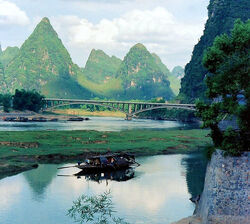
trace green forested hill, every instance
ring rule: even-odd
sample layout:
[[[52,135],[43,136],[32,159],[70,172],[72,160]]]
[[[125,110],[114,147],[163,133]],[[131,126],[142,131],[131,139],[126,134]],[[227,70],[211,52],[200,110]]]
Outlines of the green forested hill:
[[[194,48],[191,60],[185,67],[185,75],[181,82],[181,86],[180,95],[186,102],[194,102],[198,98],[204,98],[206,87],[204,82],[204,78],[207,72],[202,65],[202,60],[204,51],[207,47],[211,46],[216,36],[225,33],[229,33],[233,27],[234,23],[237,18],[241,18],[241,20],[245,21],[250,18],[249,16],[250,8],[250,0],[210,0],[210,3],[208,7],[208,19],[206,23],[205,28],[203,35],[198,43]]]
[[[157,97],[163,97],[166,99],[171,99],[174,95],[170,88],[170,84],[167,78],[167,76],[157,64],[156,60],[146,48],[143,44],[137,44],[133,46],[125,57],[117,73],[117,78],[122,80],[123,91],[121,93],[120,97],[126,99],[143,99],[148,100]]]
[[[182,67],[181,66],[177,66],[170,72],[166,65],[162,63],[162,62],[159,56],[154,53],[152,53],[152,55],[155,59],[156,64],[160,67],[161,71],[165,74],[167,79],[168,79],[170,83],[170,87],[176,96],[177,95],[179,94],[180,84],[180,76],[181,70],[183,75],[184,71]]]
[[[17,89],[23,89],[30,90],[35,89],[47,97],[74,98],[91,98],[95,97],[113,99],[128,100],[132,99],[147,100],[158,97],[163,97],[168,100],[174,96],[173,92],[178,93],[178,80],[171,73],[156,54],[152,54],[141,44],[137,44],[133,46],[125,57],[123,61],[114,56],[110,57],[101,50],[92,50],[86,64],[85,68],[81,69],[73,63],[71,57],[51,25],[48,18],[43,18],[30,36],[23,44],[20,49],[8,47],[4,52],[0,51],[0,92],[8,92],[12,93]]]
[[[0,92],[2,93],[6,93],[7,91],[7,90],[4,79],[4,67],[2,63],[1,62],[0,60]]]
[[[77,74],[80,70],[77,65],[73,64],[70,56],[60,39],[47,18],[43,18],[41,22],[36,27],[34,31],[21,47],[17,56],[9,63],[5,69],[5,81],[10,92],[12,92],[16,89],[35,89],[39,91],[43,94],[49,97],[65,97],[69,98],[76,97],[86,98],[92,95],[89,91],[80,86],[75,80]]]
[[[87,78],[97,83],[104,83],[113,78],[114,78],[118,69],[121,64],[122,60],[114,56],[110,57],[105,53],[101,50],[97,50],[93,49],[91,52],[86,64],[85,69],[84,67],[83,71]]]
[[[17,47],[7,47],[4,51],[3,50],[1,54],[0,52],[0,61],[3,65],[5,67],[17,56],[19,52],[19,48]]]

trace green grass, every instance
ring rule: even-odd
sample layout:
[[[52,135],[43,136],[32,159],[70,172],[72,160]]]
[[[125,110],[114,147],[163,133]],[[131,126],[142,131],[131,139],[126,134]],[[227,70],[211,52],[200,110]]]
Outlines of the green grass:
[[[193,151],[199,147],[211,143],[211,138],[205,137],[209,132],[206,130],[202,130],[197,129],[193,130],[181,130],[159,131],[144,130],[142,131],[135,130],[131,131],[113,132],[83,131],[44,131],[22,132],[0,132],[0,142],[11,142],[11,145],[0,145],[0,158],[18,156],[59,154],[64,155],[74,155],[91,152],[96,152],[101,153],[109,151],[116,152],[125,151],[134,153],[138,155],[151,155],[167,153],[183,153]],[[18,145],[13,145],[15,143],[19,144],[22,143],[37,143],[38,147],[27,146],[27,148],[23,148]]]
[[[138,156],[165,154],[188,153],[198,150],[211,143],[211,139],[207,137],[208,131],[204,130],[195,129],[193,130],[173,130],[163,131],[137,130],[117,132],[80,131],[54,131],[0,132],[0,179],[4,177],[22,172],[34,168],[37,163],[61,163],[67,161],[75,161],[91,153],[120,152],[131,152]]]

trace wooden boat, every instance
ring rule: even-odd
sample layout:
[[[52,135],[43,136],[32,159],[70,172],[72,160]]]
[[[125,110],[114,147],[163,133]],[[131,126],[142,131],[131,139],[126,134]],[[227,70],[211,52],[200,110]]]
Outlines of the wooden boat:
[[[47,118],[43,117],[34,117],[34,119],[33,117],[31,121],[34,122],[47,122]]]
[[[83,121],[85,119],[81,117],[73,117],[71,118],[70,118],[66,121]]]
[[[92,156],[87,158],[84,163],[78,162],[78,165],[75,166],[65,167],[58,168],[60,169],[74,167],[76,167],[82,170],[81,173],[83,174],[100,173],[113,171],[120,170],[125,170],[131,168],[129,167],[137,166],[141,165],[135,161],[135,157],[133,155],[126,153],[108,153],[110,154],[105,154],[96,156]]]

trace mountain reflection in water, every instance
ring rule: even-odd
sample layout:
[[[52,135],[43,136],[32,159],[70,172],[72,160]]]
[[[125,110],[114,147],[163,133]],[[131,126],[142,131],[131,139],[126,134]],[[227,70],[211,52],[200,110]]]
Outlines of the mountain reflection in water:
[[[41,165],[36,169],[20,174],[0,180],[0,223],[8,224],[19,223],[31,224],[39,222],[49,224],[65,224],[72,223],[71,218],[66,215],[67,210],[72,206],[72,202],[82,195],[93,196],[98,195],[110,189],[115,208],[117,211],[117,217],[124,217],[129,223],[145,223],[156,224],[163,223],[168,224],[184,217],[192,215],[194,208],[194,204],[188,199],[202,190],[203,186],[204,169],[203,160],[199,155],[193,154],[187,155],[166,155],[146,157],[138,157],[137,159],[141,166],[130,172],[126,171],[115,173],[107,173],[96,175],[81,176],[78,168],[73,168],[61,170],[56,168],[73,164],[65,164]],[[66,175],[69,177],[62,177],[57,175]]]

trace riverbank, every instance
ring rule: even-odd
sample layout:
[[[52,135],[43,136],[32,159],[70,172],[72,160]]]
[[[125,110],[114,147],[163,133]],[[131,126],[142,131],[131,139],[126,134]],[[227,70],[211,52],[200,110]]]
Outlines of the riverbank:
[[[26,131],[18,132],[13,131],[9,132],[0,132],[0,178],[21,172],[35,167],[40,163],[60,163],[68,161],[75,162],[81,160],[82,162],[87,155],[110,152],[128,152],[133,153],[137,156],[145,156],[161,154],[166,154],[189,153],[197,150],[211,143],[211,139],[207,136],[208,130],[192,129],[194,130],[166,130],[162,131],[142,130],[136,130],[116,132],[80,131],[36,131],[30,132]]]
[[[125,114],[119,111],[107,111],[109,110],[103,111],[90,111],[82,109],[56,109],[51,111],[56,114],[70,115],[77,116],[91,116],[108,117],[119,117],[124,118],[126,117]]]

